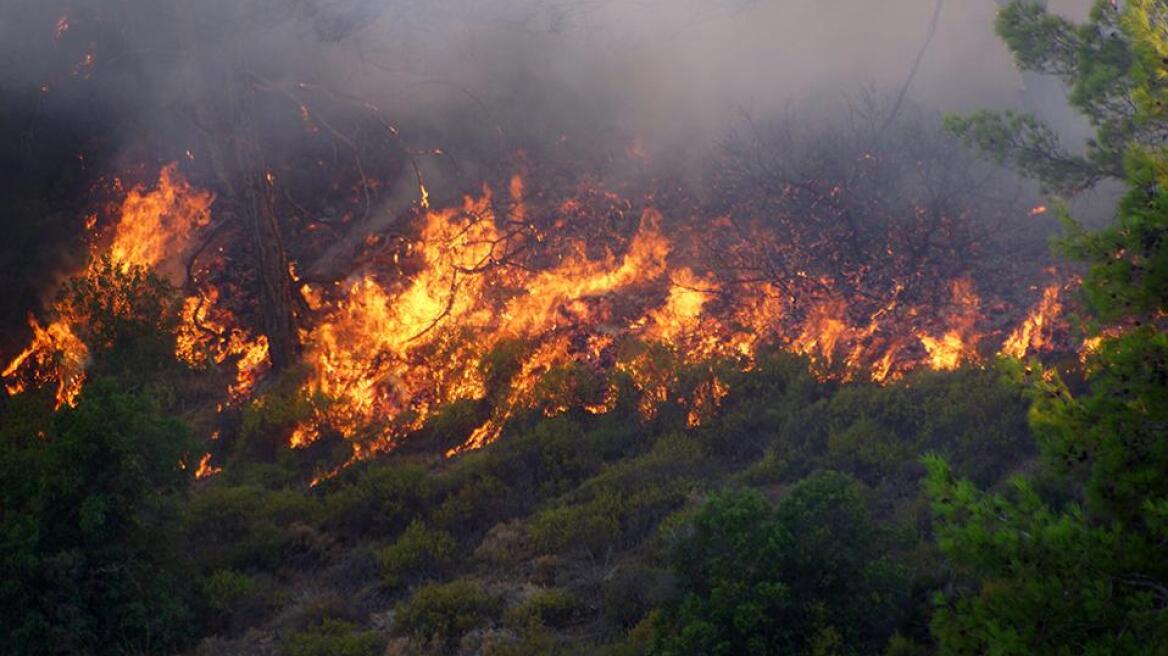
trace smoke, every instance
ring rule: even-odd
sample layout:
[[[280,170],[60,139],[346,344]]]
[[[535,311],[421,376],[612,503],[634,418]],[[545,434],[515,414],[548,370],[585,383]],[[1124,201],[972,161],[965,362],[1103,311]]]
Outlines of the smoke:
[[[1055,82],[1035,93],[1036,81],[1023,79],[992,30],[995,0],[944,0],[935,26],[931,24],[937,0],[442,0],[0,0],[0,135],[7,143],[0,194],[7,206],[23,207],[52,221],[3,228],[0,238],[12,247],[0,256],[0,279],[12,291],[13,307],[0,308],[9,319],[29,306],[26,270],[54,258],[79,231],[85,190],[101,175],[152,177],[161,163],[182,159],[205,165],[215,157],[206,144],[239,140],[241,120],[266,138],[265,158],[326,157],[301,145],[309,113],[315,130],[334,130],[350,139],[386,139],[384,127],[397,130],[395,146],[403,153],[445,153],[416,162],[438,202],[473,187],[519,153],[549,150],[565,165],[587,170],[612,161],[612,149],[643,154],[654,166],[697,169],[743,116],[766,119],[795,108],[814,118],[816,106],[839,106],[861,87],[897,94],[905,85],[918,55],[921,62],[906,90],[911,102],[934,113],[1007,106],[1037,110],[1075,138],[1083,135]],[[391,210],[416,190],[401,161],[384,163],[399,185],[385,202]],[[1062,0],[1051,8],[1081,16],[1089,0]],[[375,106],[378,125],[342,119]]]
[[[772,0],[601,0],[573,2],[542,0],[443,0],[212,0],[199,3],[151,0],[7,2],[0,17],[1,87],[6,96],[40,90],[42,108],[59,104],[91,118],[95,107],[115,114],[124,140],[140,139],[144,128],[164,126],[179,137],[171,115],[192,101],[229,90],[229,77],[242,71],[273,81],[307,81],[390,108],[399,120],[458,115],[470,124],[463,129],[554,132],[576,128],[621,130],[656,145],[710,140],[741,112],[763,116],[863,85],[898,91],[929,31],[936,0]],[[911,98],[939,111],[1023,104],[1024,83],[991,28],[997,5],[993,0],[944,0],[934,36],[912,81]],[[1082,11],[1088,0],[1067,0],[1054,6],[1061,11]],[[1061,119],[1056,96],[1049,107],[1034,108]]]

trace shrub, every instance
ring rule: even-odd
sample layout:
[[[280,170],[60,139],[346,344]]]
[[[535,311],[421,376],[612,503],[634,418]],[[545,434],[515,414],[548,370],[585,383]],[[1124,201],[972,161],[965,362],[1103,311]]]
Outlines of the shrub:
[[[544,554],[559,553],[577,547],[587,550],[591,556],[596,557],[614,545],[621,536],[620,514],[622,500],[616,493],[608,493],[586,504],[554,507],[539,513],[532,519],[529,529],[533,544],[539,552]]]
[[[293,539],[293,532],[279,520],[289,519],[287,496],[277,494],[273,508],[268,507],[269,494],[260,487],[249,485],[236,486],[214,485],[196,493],[187,505],[184,520],[184,527],[188,542],[199,545],[197,557],[200,564],[211,570],[218,569],[273,568],[283,562],[285,551]]]
[[[33,428],[32,437],[22,444],[6,442],[0,449],[0,612],[5,629],[0,653],[108,653],[114,651],[170,652],[180,649],[193,631],[191,604],[199,594],[175,537],[174,516],[190,477],[178,464],[193,445],[183,424],[164,415],[150,398],[121,391],[121,385],[104,378],[89,383],[76,408],[63,409]]]
[[[515,503],[511,500],[512,492],[501,480],[489,473],[470,478],[448,493],[431,515],[435,524],[464,537],[488,528],[512,514],[511,510]]]
[[[814,653],[818,650],[871,653],[886,645],[899,614],[896,602],[908,586],[899,579],[881,535],[870,518],[858,483],[844,475],[830,472],[813,475],[794,485],[776,509],[754,491],[731,491],[713,496],[692,521],[691,532],[678,543],[672,563],[683,599],[664,616],[655,650],[662,654],[719,653],[779,654],[784,653]]]
[[[268,585],[247,574],[229,570],[218,570],[204,581],[203,592],[207,604],[216,616],[214,623],[224,627],[231,632],[258,623],[279,605],[279,595]]]
[[[406,577],[418,577],[434,574],[453,559],[456,549],[456,542],[450,534],[444,531],[428,529],[421,521],[415,520],[406,529],[396,542],[380,551],[378,557],[381,568],[383,582],[388,586],[395,587],[401,584]]]
[[[351,623],[335,619],[326,619],[305,630],[295,633],[284,644],[285,653],[289,656],[379,656],[385,648],[385,640],[375,631],[361,631]]]
[[[673,593],[671,575],[667,570],[649,567],[641,564],[630,564],[621,566],[608,577],[602,588],[604,617],[611,625],[624,629],[634,626],[654,608],[667,602]]]
[[[391,535],[400,531],[421,514],[432,497],[431,479],[425,469],[417,465],[401,464],[374,464],[346,476],[336,482],[323,501],[324,527],[350,537],[377,537]]]
[[[397,633],[410,636],[424,643],[438,643],[449,647],[470,630],[481,625],[496,615],[499,607],[498,600],[484,591],[479,583],[467,580],[458,580],[442,584],[434,583],[421,586],[409,600],[398,604],[395,610],[395,629]]]
[[[563,589],[553,588],[539,591],[522,603],[507,610],[504,614],[504,620],[508,625],[518,629],[534,626],[544,626],[560,628],[568,624],[578,616],[582,608],[577,598]]]

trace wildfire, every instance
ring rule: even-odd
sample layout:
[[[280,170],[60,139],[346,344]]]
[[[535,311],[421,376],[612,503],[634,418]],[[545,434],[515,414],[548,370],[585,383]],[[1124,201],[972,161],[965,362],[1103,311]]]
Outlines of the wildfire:
[[[749,371],[765,345],[806,356],[817,376],[889,382],[920,366],[943,371],[981,362],[988,351],[982,302],[971,276],[935,282],[928,293],[949,298],[936,307],[911,295],[911,282],[899,278],[863,294],[831,278],[796,271],[788,279],[736,280],[703,263],[663,231],[664,215],[652,206],[636,211],[612,192],[590,188],[571,198],[534,207],[521,176],[515,175],[498,203],[489,187],[449,208],[433,208],[420,178],[414,238],[395,241],[388,271],[369,264],[336,286],[304,282],[291,270],[308,315],[299,334],[305,374],[298,393],[311,409],[289,434],[291,447],[307,447],[328,434],[350,440],[353,461],[391,449],[454,402],[471,402],[479,423],[447,455],[485,446],[497,438],[509,421],[530,412],[552,415],[578,408],[597,415],[612,411],[627,393],[645,418],[652,418],[665,403],[681,406],[691,427],[706,424],[732,392],[726,367]],[[162,168],[156,186],[131,188],[116,209],[117,220],[104,230],[96,218],[89,222],[95,252],[119,270],[151,269],[175,282],[189,273],[182,259],[211,220],[214,194],[194,188],[172,164]],[[244,403],[268,370],[268,339],[244,329],[230,295],[195,275],[182,306],[174,356],[192,368],[234,367],[224,404]],[[56,384],[58,404],[73,403],[83,384],[88,356],[84,328],[63,315],[45,327],[30,317],[34,340],[1,372],[10,395],[33,385]],[[999,348],[1002,354],[1017,358],[1057,348],[1054,330],[1061,320],[1060,286],[1054,284]],[[563,228],[598,202],[621,206],[610,240],[597,243]],[[200,479],[220,471],[206,454],[195,475]],[[365,248],[380,248],[391,241],[373,234]],[[718,219],[710,230],[723,229],[730,219]]]
[[[33,317],[29,315],[28,322],[33,332],[32,342],[0,372],[0,377],[7,380],[6,387],[8,394],[15,395],[27,390],[29,380],[37,386],[56,382],[56,408],[75,404],[85,379],[85,369],[89,356],[88,348],[75,334],[67,321],[57,320],[44,327]],[[18,374],[25,369],[29,370],[28,378],[18,378]]]
[[[212,457],[210,453],[205,453],[201,458],[198,466],[195,472],[195,479],[202,480],[211,477],[221,472],[222,468],[217,466],[211,465],[211,459]]]
[[[1040,302],[1025,319],[1009,336],[1001,348],[1001,354],[1020,359],[1024,358],[1027,354],[1041,352],[1045,350],[1051,339],[1050,330],[1063,310],[1059,299],[1060,285],[1054,284],[1047,287]]]
[[[99,229],[98,213],[87,214],[84,224],[92,239],[90,264],[73,278],[100,283],[106,261],[124,275],[134,270],[151,270],[178,284],[184,274],[181,256],[189,249],[198,231],[209,223],[214,194],[193,187],[173,163],[163,167],[154,187],[136,186],[127,191],[113,213],[117,218],[107,230]],[[245,398],[267,365],[267,339],[263,336],[254,338],[237,326],[236,317],[218,304],[219,291],[210,286],[183,302],[175,350],[176,358],[195,368],[236,358],[237,376],[227,393],[232,401]],[[61,301],[52,308],[58,317],[44,328],[33,316],[28,319],[34,335],[29,345],[0,372],[9,395],[21,393],[31,385],[57,384],[57,405],[73,405],[84,384],[90,348],[83,339],[89,328],[82,312]],[[119,294],[104,294],[101,300],[118,316],[131,316],[133,299]]]
[[[109,249],[110,259],[124,270],[134,267],[155,268],[175,282],[180,274],[177,260],[186,250],[196,230],[210,223],[210,208],[215,198],[213,193],[194,189],[178,171],[176,162],[162,168],[156,187],[150,191],[137,186],[128,192],[120,208],[119,217]]]
[[[981,337],[976,328],[977,324],[981,318],[980,307],[980,299],[973,289],[973,282],[968,278],[962,278],[951,282],[952,304],[953,308],[946,323],[951,327],[943,335],[936,337],[925,334],[918,336],[929,357],[929,365],[935,370],[954,370],[965,360],[977,361],[977,343]]]
[[[221,364],[234,357],[236,372],[235,381],[228,389],[229,399],[234,402],[247,398],[258,379],[269,366],[267,337],[263,335],[254,338],[245,330],[239,327],[236,317],[219,304],[219,291],[212,286],[200,294],[186,298],[184,302],[176,342],[175,354],[178,359],[193,368],[202,368],[212,364]]]

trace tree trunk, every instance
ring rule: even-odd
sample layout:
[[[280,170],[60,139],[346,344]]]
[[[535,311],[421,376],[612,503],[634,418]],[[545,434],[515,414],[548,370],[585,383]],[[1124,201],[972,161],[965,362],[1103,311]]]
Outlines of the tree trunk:
[[[270,179],[254,137],[255,131],[250,123],[254,114],[249,103],[245,103],[240,133],[234,140],[238,171],[242,178],[242,204],[247,215],[245,221],[251,241],[260,303],[260,319],[269,344],[269,355],[273,371],[277,372],[296,362],[300,351],[294,300],[294,293],[288,259],[282,240]]]

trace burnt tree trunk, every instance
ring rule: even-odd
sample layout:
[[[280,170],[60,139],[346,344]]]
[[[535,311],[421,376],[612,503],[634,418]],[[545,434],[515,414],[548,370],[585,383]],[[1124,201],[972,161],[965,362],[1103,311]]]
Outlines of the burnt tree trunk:
[[[242,177],[240,191],[246,229],[251,242],[260,306],[260,320],[269,345],[269,355],[273,371],[277,372],[296,362],[300,351],[294,300],[294,290],[287,254],[282,239],[270,175],[264,164],[264,159],[256,140],[256,131],[251,123],[255,113],[251,103],[245,101],[241,118],[240,134],[233,140],[238,173]]]
[[[247,199],[247,223],[255,256],[256,278],[259,292],[261,321],[269,344],[269,356],[274,371],[279,371],[296,361],[300,348],[296,324],[294,294],[287,255],[281,240],[278,222],[268,183],[264,174],[257,172],[248,175],[243,191]]]
[[[259,308],[260,328],[267,338],[272,371],[277,372],[296,362],[300,351],[296,308],[296,294],[284,245],[272,186],[254,124],[254,91],[244,82],[234,88],[227,107],[196,106],[195,114],[203,125],[211,167],[225,193],[235,201],[244,235],[249,243]]]

